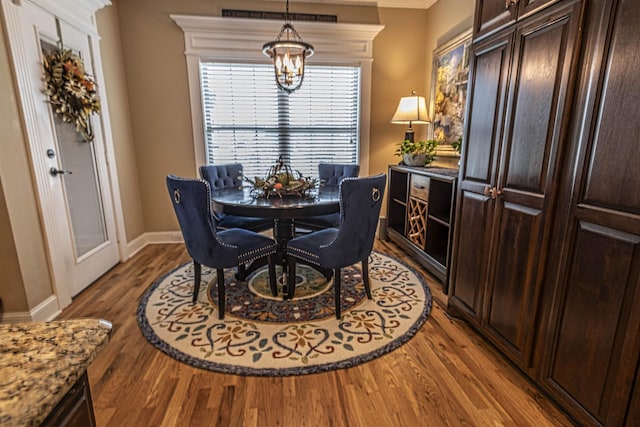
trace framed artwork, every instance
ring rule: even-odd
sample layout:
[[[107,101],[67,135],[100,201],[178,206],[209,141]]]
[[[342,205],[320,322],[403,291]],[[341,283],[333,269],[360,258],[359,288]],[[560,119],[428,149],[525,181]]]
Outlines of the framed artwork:
[[[439,142],[439,152],[448,152],[455,154],[459,151],[458,144],[462,141],[464,125],[468,78],[469,74],[469,50],[471,43],[471,29],[454,38],[438,49],[434,50],[433,59],[431,93],[431,108],[433,120],[433,138]]]

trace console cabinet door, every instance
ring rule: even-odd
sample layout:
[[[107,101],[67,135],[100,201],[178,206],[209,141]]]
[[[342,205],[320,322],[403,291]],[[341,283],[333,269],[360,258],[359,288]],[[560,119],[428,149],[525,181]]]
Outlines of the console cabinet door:
[[[637,425],[640,393],[637,380],[640,351],[640,165],[638,106],[640,55],[640,39],[637,34],[640,23],[640,11],[635,0],[608,0],[592,5],[587,22],[588,32],[584,49],[586,60],[576,103],[579,107],[574,115],[575,125],[570,135],[573,152],[565,169],[568,176],[563,182],[559,209],[562,213],[557,222],[551,260],[559,260],[549,268],[548,288],[552,297],[545,305],[550,307],[546,331],[546,346],[542,352],[544,361],[540,381],[556,400],[573,413],[583,425]]]

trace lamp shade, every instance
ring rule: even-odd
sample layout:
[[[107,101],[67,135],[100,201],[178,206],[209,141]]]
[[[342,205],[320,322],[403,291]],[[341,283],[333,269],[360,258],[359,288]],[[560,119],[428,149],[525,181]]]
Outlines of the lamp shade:
[[[416,95],[414,91],[411,96],[402,97],[399,103],[396,111],[391,120],[392,123],[407,123],[411,126],[412,123],[429,123],[430,119],[427,111],[425,97]]]

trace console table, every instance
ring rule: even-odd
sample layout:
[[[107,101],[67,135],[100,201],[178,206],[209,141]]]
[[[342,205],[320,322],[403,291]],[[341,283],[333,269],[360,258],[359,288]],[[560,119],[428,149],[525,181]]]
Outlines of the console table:
[[[442,281],[444,293],[448,292],[449,267],[451,251],[455,205],[456,183],[458,174],[458,170],[436,167],[415,167],[392,165],[389,169],[388,218],[387,237],[414,258],[437,278]]]

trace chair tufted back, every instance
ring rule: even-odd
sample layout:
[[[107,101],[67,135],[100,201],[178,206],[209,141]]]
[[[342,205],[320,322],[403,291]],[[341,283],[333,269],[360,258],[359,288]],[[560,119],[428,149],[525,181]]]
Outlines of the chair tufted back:
[[[318,164],[318,171],[319,179],[323,182],[325,187],[337,187],[345,177],[358,177],[360,167],[356,164],[345,164],[323,163]]]
[[[200,167],[200,174],[202,178],[209,183],[211,189],[220,189],[234,187],[242,187],[242,164],[225,164],[223,165],[208,165]]]
[[[202,180],[180,178],[169,174],[166,179],[169,195],[178,220],[187,250],[194,261],[200,264],[216,268],[227,268],[236,266],[240,250],[238,246],[225,243],[219,238],[215,225],[215,220],[211,212],[210,191],[208,183]]]
[[[320,248],[319,255],[321,265],[328,268],[341,268],[359,262],[370,254],[372,250],[386,184],[386,174],[379,174],[371,177],[359,178],[347,177],[340,183],[340,223],[337,236],[331,243]]]

